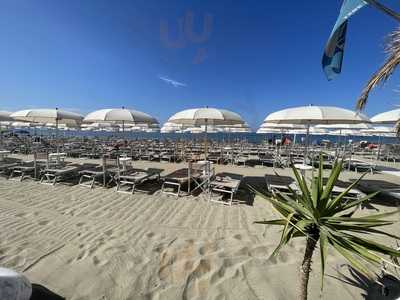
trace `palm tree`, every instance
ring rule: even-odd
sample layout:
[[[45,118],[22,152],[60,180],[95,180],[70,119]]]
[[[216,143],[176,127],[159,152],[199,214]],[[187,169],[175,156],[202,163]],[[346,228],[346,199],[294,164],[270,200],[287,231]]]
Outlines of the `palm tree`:
[[[345,201],[347,193],[359,183],[363,176],[354,182],[340,194],[335,196],[333,190],[343,167],[343,160],[337,160],[334,165],[325,185],[324,186],[322,154],[320,157],[318,175],[312,179],[311,189],[308,185],[305,178],[292,166],[300,192],[296,192],[289,187],[290,193],[286,194],[277,191],[273,191],[272,197],[256,192],[265,199],[269,201],[283,217],[283,219],[255,222],[259,224],[284,226],[280,242],[271,256],[275,256],[281,248],[294,238],[299,237],[306,237],[306,248],[300,271],[300,295],[303,300],[307,299],[307,290],[313,255],[318,243],[320,248],[322,273],[321,290],[323,289],[323,282],[328,244],[348,260],[352,267],[370,278],[375,277],[364,263],[379,264],[383,261],[390,262],[377,254],[381,254],[400,258],[400,251],[391,248],[355,234],[380,234],[398,239],[397,237],[387,232],[377,229],[377,227],[394,224],[394,222],[382,219],[399,212],[378,214],[365,217],[353,217],[354,211],[377,194],[376,192],[361,199]]]
[[[362,92],[362,93],[357,102],[357,109],[362,110],[365,106],[367,102],[370,92],[377,86],[386,82],[391,76],[397,67],[400,63],[400,28],[395,30],[388,36],[385,48],[385,52],[389,55],[388,56],[385,62],[378,71],[374,74],[365,87]],[[400,135],[400,120],[396,124],[397,135]]]

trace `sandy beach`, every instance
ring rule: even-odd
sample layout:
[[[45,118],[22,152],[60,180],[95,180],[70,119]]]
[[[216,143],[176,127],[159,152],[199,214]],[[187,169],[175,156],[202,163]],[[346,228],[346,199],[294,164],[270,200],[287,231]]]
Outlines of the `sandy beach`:
[[[68,299],[235,299],[297,299],[298,289],[298,270],[304,251],[304,242],[301,238],[291,243],[281,251],[277,258],[268,259],[280,239],[279,228],[252,224],[256,221],[274,218],[278,216],[269,203],[259,197],[254,198],[245,190],[240,190],[237,197],[244,202],[231,207],[208,203],[203,195],[178,198],[161,193],[156,183],[146,187],[150,193],[121,194],[112,189],[97,187],[92,190],[77,185],[71,186],[60,184],[53,186],[42,185],[30,180],[19,182],[0,178],[0,264],[24,273],[32,282],[42,284]],[[330,248],[323,299],[363,299],[364,290],[338,280],[339,271],[347,274],[344,260]],[[272,168],[217,166],[217,171],[226,171],[246,175],[245,183],[262,186],[264,173],[273,174]],[[320,275],[319,252],[315,255],[310,287],[310,299],[318,299],[320,295]],[[371,206],[360,211],[359,215],[393,210],[399,204],[375,201]],[[146,166],[161,167],[166,172],[179,168],[179,164],[135,162],[136,167]],[[371,178],[399,183],[397,176],[374,174]],[[344,172],[341,179],[348,180],[357,176],[354,172]],[[400,226],[397,224],[384,229],[394,233],[399,232]],[[282,175],[290,175],[290,169],[277,171]],[[376,237],[384,242],[386,238]]]

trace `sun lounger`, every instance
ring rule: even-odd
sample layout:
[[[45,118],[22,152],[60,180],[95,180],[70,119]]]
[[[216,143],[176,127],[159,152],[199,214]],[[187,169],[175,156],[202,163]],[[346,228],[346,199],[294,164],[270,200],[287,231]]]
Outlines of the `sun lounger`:
[[[0,174],[5,175],[7,177],[8,177],[13,167],[19,166],[17,162],[4,162],[0,164]]]
[[[82,168],[79,166],[70,165],[59,169],[55,169],[47,168],[42,171],[41,181],[39,182],[43,184],[54,185],[59,182],[76,177],[79,173],[79,170]]]
[[[96,182],[99,182],[100,184],[104,184],[104,180],[105,173],[103,167],[104,166],[94,165],[92,166],[84,169],[78,172],[80,176],[80,178],[78,184],[81,186],[88,187],[92,189],[93,189]]]
[[[127,193],[132,194],[136,191],[138,191],[136,187],[150,180],[155,178],[160,180],[160,173],[164,170],[158,169],[150,168],[146,170],[133,170],[127,174],[119,175],[117,182],[117,186],[116,191],[122,193]],[[125,186],[129,186],[126,191],[121,188]]]
[[[228,205],[232,205],[233,199],[234,194],[238,191],[242,178],[242,176],[240,175],[224,173],[218,173],[210,183],[209,201]],[[229,201],[223,201],[223,199],[217,199],[213,198],[213,192],[215,192],[229,195]]]
[[[295,185],[295,180],[292,178],[287,176],[283,176],[271,175],[266,174],[264,177],[268,192],[278,191],[282,193],[291,194],[289,187],[297,191],[297,187]]]
[[[163,182],[162,187],[161,189],[163,193],[168,194],[174,195],[178,197],[180,196],[182,186],[185,184],[189,184],[189,182],[195,178],[199,178],[202,176],[202,172],[198,170],[193,172],[188,168],[183,168],[178,170],[177,170],[167,175],[162,178]],[[177,188],[177,192],[172,192],[166,191],[167,186],[168,187],[172,187]],[[188,186],[188,194],[190,191],[190,186]]]
[[[372,175],[376,169],[376,164],[374,164],[367,162],[363,160],[355,159],[345,159],[344,162],[344,167],[348,169],[349,170],[354,169],[356,173],[361,172],[365,172],[369,171]]]
[[[33,161],[31,162],[23,162],[19,165],[10,168],[11,172],[8,178],[8,179],[13,180],[17,180],[22,181],[27,177],[31,178],[35,178],[35,165]]]

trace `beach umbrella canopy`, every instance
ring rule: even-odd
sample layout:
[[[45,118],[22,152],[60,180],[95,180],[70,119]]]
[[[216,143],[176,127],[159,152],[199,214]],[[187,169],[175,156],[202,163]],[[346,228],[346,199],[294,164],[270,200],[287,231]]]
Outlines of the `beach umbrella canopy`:
[[[364,130],[361,130],[361,132],[370,134],[374,135],[387,134],[395,134],[395,129],[394,127],[382,126],[374,126],[373,128]]]
[[[278,129],[282,129],[282,130],[286,129],[290,130],[291,129],[306,129],[306,127],[305,125],[297,124],[289,124],[271,123],[265,122],[259,127],[261,128]]]
[[[173,123],[167,122],[162,126],[161,131],[161,133],[170,133],[183,132],[183,129],[185,129],[185,127],[181,125]]]
[[[282,129],[274,128],[264,127],[260,127],[257,131],[256,133],[258,134],[273,133],[282,133]]]
[[[0,111],[0,120],[1,122],[8,121],[13,121],[15,120],[11,117],[9,116],[13,113],[6,111]]]
[[[140,111],[123,108],[115,108],[113,109],[103,109],[92,112],[87,115],[84,119],[85,122],[111,122],[120,123],[125,124],[123,123],[144,124],[158,124],[158,121],[153,117],[145,113]]]
[[[204,130],[205,132],[205,148],[206,158],[208,151],[207,134],[207,130],[209,125],[213,126],[218,125],[230,125],[243,124],[245,123],[239,114],[227,110],[205,107],[207,108],[201,108],[189,109],[181,111],[175,114],[169,118],[167,122],[172,123],[184,125],[199,126],[205,126]]]
[[[376,123],[384,124],[388,124],[395,123],[400,120],[400,109],[396,109],[394,110],[393,110],[378,114],[371,118],[371,122]]]
[[[178,124],[195,126],[210,125],[228,125],[243,124],[245,123],[239,114],[226,110],[222,109],[210,108],[201,108],[189,109],[181,111],[175,114],[169,118],[168,122]]]
[[[59,150],[58,131],[59,124],[74,126],[78,126],[82,123],[83,117],[79,114],[67,111],[56,109],[32,109],[17,111],[10,115],[13,118],[18,121],[30,122],[39,123],[55,123],[56,132],[57,152],[58,154]]]
[[[320,124],[346,124],[369,123],[371,122],[365,115],[349,110],[337,107],[323,106],[304,106],[300,107],[291,108],[272,113],[265,118],[264,122],[268,123],[289,124],[319,125]]]
[[[372,129],[373,127],[373,125],[368,123],[360,123],[356,124],[329,124],[317,125],[314,127],[319,128],[320,128],[336,130],[363,130]]]
[[[349,110],[337,107],[325,106],[314,106],[310,105],[308,106],[304,106],[286,109],[272,113],[265,118],[264,122],[282,124],[303,124],[307,126],[306,136],[305,159],[308,153],[309,137],[310,125],[331,124],[347,124],[370,123],[370,120],[365,115]]]
[[[82,121],[83,117],[76,113],[61,110],[57,109],[35,109],[23,110],[15,112],[10,115],[13,118],[18,121],[30,122],[41,123],[52,123],[70,125],[79,125]]]

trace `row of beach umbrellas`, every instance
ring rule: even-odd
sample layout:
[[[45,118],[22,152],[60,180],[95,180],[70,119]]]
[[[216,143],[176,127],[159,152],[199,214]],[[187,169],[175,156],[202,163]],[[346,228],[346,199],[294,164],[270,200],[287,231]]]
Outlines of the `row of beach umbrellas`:
[[[400,109],[387,112],[378,115],[369,120],[365,115],[349,110],[337,107],[321,106],[310,106],[312,105],[286,109],[272,113],[266,117],[260,128],[260,132],[267,132],[267,130],[306,130],[307,140],[311,130],[316,133],[320,130],[325,129],[350,130],[358,129],[363,130],[373,130],[368,123],[394,124],[400,117]],[[104,122],[111,124],[117,124],[122,125],[122,131],[128,126],[143,124],[147,125],[158,124],[157,119],[146,113],[121,107],[114,109],[102,109],[90,113],[85,117],[75,113],[57,109],[35,109],[23,110],[12,113],[3,111],[0,111],[0,121],[18,121],[38,123],[54,123],[57,131],[60,124],[68,126],[80,126],[83,122],[88,123]],[[210,128],[224,128],[228,131],[235,128],[240,128],[245,131],[248,126],[239,114],[226,110],[206,107],[206,108],[189,109],[178,112],[169,118],[167,122],[172,127],[184,129],[192,127],[197,128],[201,128],[205,131],[206,135]]]
[[[260,128],[264,128],[282,130],[299,129],[308,130],[313,126],[317,128],[345,130],[352,130],[356,129],[365,130],[372,129],[369,123],[390,124],[394,124],[400,117],[400,109],[394,110],[377,115],[369,120],[365,115],[341,108],[324,106],[311,106],[306,106],[286,109],[272,113],[266,117]],[[57,109],[37,109],[23,110],[12,113],[4,111],[0,111],[0,121],[4,121],[8,122],[17,121],[37,123],[54,123],[56,128],[61,124],[68,126],[79,126],[82,122],[89,123],[100,123],[119,124],[124,131],[125,127],[140,124],[158,124],[157,119],[146,113],[135,110],[123,108],[113,109],[102,109],[90,113],[85,117],[75,113]],[[229,129],[230,128],[248,128],[248,126],[244,121],[239,114],[227,110],[211,108],[207,108],[188,109],[179,112],[170,117],[166,124],[174,128],[203,127],[205,131],[216,127]]]

